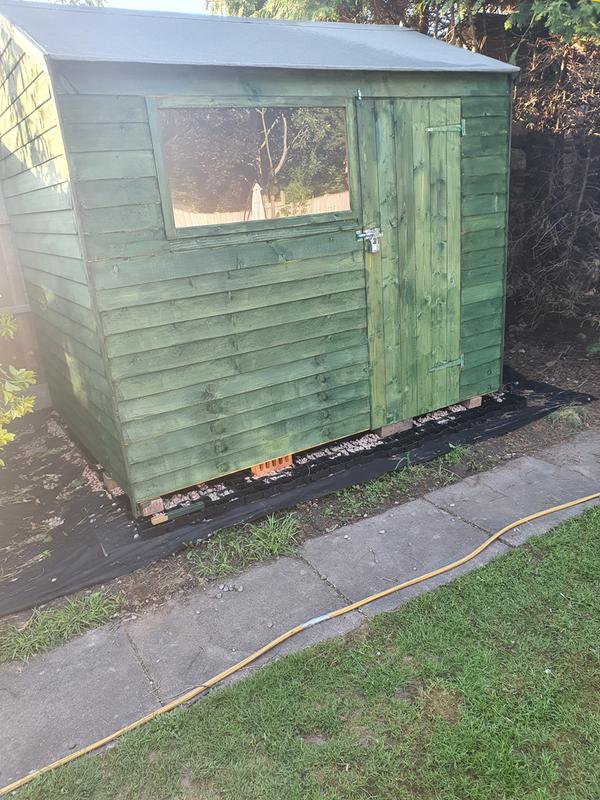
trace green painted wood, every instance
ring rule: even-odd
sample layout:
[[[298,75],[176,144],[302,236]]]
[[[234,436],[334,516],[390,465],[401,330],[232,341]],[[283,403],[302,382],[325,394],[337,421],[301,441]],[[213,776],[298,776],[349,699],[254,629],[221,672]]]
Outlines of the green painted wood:
[[[75,153],[69,153],[73,179],[79,181],[155,177],[156,171],[152,150],[136,151],[122,151],[118,149],[110,151]]]
[[[275,324],[252,331],[246,331],[213,338],[197,340],[192,339],[184,343],[118,357],[111,359],[111,373],[114,381],[157,371],[192,366],[216,359],[224,359],[241,354],[255,352],[259,353],[273,345],[295,344],[309,339],[317,334],[330,335],[345,331],[362,330],[365,324],[364,304],[359,296],[356,309],[340,313],[326,314],[317,320],[311,319]],[[274,324],[280,320],[274,319]]]
[[[480,137],[489,141],[508,134],[509,122],[509,118],[507,114],[500,116],[487,116],[467,117],[465,121],[465,131],[466,141],[478,138]]]
[[[463,142],[462,151],[464,157],[494,157],[494,153],[502,152],[505,146],[507,136],[506,132],[496,136],[477,135],[465,136]]]
[[[463,270],[465,271],[492,266],[496,266],[503,270],[504,266],[504,247],[491,247],[488,249],[469,252],[463,252]]]
[[[31,268],[86,285],[87,285],[86,273],[83,261],[79,259],[67,258],[60,256],[30,251],[21,248],[19,252],[19,259],[22,266],[27,266]]]
[[[49,309],[77,324],[86,328],[95,335],[97,334],[96,318],[91,309],[63,297],[54,292],[50,292],[47,288],[29,282],[27,287],[30,298],[34,298],[39,307],[40,311]],[[67,342],[63,337],[63,346],[69,350],[71,346],[71,342]],[[103,372],[103,368],[98,371]]]
[[[3,188],[3,194],[5,198],[32,192],[38,189],[63,183],[69,180],[65,156],[61,154],[52,159],[34,167],[5,179],[2,184]]]
[[[484,364],[488,364],[493,361],[497,362],[501,355],[501,342],[497,342],[487,347],[475,350],[471,350],[465,353],[464,358],[464,368],[468,375],[468,371]]]
[[[307,259],[300,262],[285,262],[255,267],[228,269],[196,275],[183,279],[165,280],[98,291],[98,300],[99,308],[104,311],[129,308],[133,306],[151,303],[163,303],[184,298],[201,297],[218,293],[262,287],[270,287],[278,284],[328,276],[338,276],[342,281],[347,273],[362,268],[362,253],[356,251],[333,256]]]
[[[365,413],[366,399],[359,398],[343,403],[339,403],[310,412],[305,411],[300,417],[292,417],[276,422],[270,422],[261,428],[247,429],[232,436],[225,435],[201,439],[202,443],[193,448],[181,449],[175,453],[155,455],[152,459],[141,462],[130,462],[130,470],[133,481],[138,482],[153,479],[160,479],[163,475],[183,469],[197,468],[205,461],[209,461],[215,458],[231,458],[234,464],[237,453],[260,447],[263,452],[269,452],[272,442],[284,440],[288,437],[298,437],[298,433],[304,430],[315,431],[318,437],[327,436],[327,427],[342,420],[355,419],[369,419]],[[301,420],[302,430],[298,428],[298,419]],[[364,421],[358,425],[364,426]]]
[[[461,386],[469,386],[476,385],[479,381],[484,383],[492,379],[497,380],[501,373],[501,362],[497,357],[493,361],[477,365],[463,370]]]
[[[45,273],[25,267],[23,270],[23,275],[27,282],[31,283],[46,292],[53,292],[64,298],[87,308],[91,307],[90,295],[87,287],[81,284],[63,279],[47,273]]]
[[[134,236],[138,231],[155,230],[161,234],[163,230],[163,219],[160,204],[147,204],[145,205],[131,205],[104,207],[88,209],[81,209],[80,216],[83,231],[87,234],[98,233],[104,235],[120,231],[132,232]]]
[[[410,418],[417,413],[417,382],[414,343],[416,339],[416,262],[414,217],[415,201],[414,192],[406,189],[413,185],[413,126],[411,101],[395,100],[396,142],[397,185],[396,192],[398,203],[399,296],[399,316],[397,322],[400,340],[398,354],[401,393],[397,420]]]
[[[13,239],[16,247],[39,253],[58,255],[67,258],[78,259],[81,255],[81,250],[79,237],[74,235],[55,233],[34,233],[32,232],[24,233],[14,232]]]
[[[205,383],[161,393],[160,396],[153,395],[120,402],[120,418],[125,422],[143,417],[175,410],[185,406],[236,396],[239,403],[243,404],[243,395],[258,389],[269,389],[270,398],[276,398],[279,386],[283,383],[349,366],[358,366],[366,361],[366,345],[298,360],[292,364],[279,365],[257,370],[251,373],[231,376]]]
[[[492,283],[487,283],[464,288],[462,292],[462,300],[465,305],[504,296],[504,280],[498,280]]]
[[[510,100],[508,92],[503,96],[479,96],[463,97],[462,102],[462,113],[464,117],[497,116],[506,119],[510,117]]]
[[[467,158],[463,158],[462,167],[462,174],[466,177],[485,176],[497,174],[502,175],[506,175],[506,162],[503,155],[480,155]]]
[[[152,150],[152,145],[148,123],[111,123],[99,124],[77,123],[66,123],[64,127],[65,142],[70,152],[90,152],[120,150]]]
[[[386,420],[386,387],[382,260],[381,253],[370,254],[364,244],[365,251],[366,289],[367,304],[366,308],[370,380],[370,403],[371,427],[376,428],[384,424]],[[362,228],[381,228],[379,197],[379,171],[376,167],[378,157],[376,136],[375,100],[365,99],[357,101],[356,114],[359,137],[358,144],[359,148],[362,218]]]
[[[77,237],[77,231],[74,216],[71,208],[48,213],[13,215],[11,219],[11,230],[16,233],[27,234],[69,234]],[[73,257],[78,258],[80,254],[79,244],[78,243]],[[23,236],[21,241],[27,241],[27,237]]]
[[[126,123],[147,122],[146,106],[144,97],[122,96],[111,94],[104,96],[95,95],[92,99],[87,95],[70,95],[59,95],[58,102],[63,120],[67,123],[82,123],[86,124],[101,123]]]
[[[160,438],[160,451],[162,455],[178,452],[189,448],[191,442],[219,442],[221,437],[235,437],[251,430],[262,429],[271,423],[293,420],[298,417],[323,409],[328,409],[362,397],[362,411],[368,410],[369,396],[369,385],[367,380],[356,382],[298,397],[282,402],[274,402],[261,408],[254,409],[250,417],[247,413],[230,415],[197,425],[165,433]],[[130,463],[149,461],[156,457],[156,436],[127,444],[127,456]]]
[[[262,322],[267,325],[273,315],[273,308],[327,295],[364,288],[364,272],[362,268],[344,273],[334,274],[247,289],[242,289],[211,295],[209,302],[201,303],[196,297],[137,306],[105,312],[103,316],[103,327],[107,334],[121,333],[127,331],[139,331],[160,326],[197,319],[206,321],[210,318],[227,314],[232,317],[232,326],[236,326],[235,315],[251,310],[262,313]]]
[[[5,206],[10,216],[22,214],[58,211],[72,208],[72,200],[71,191],[68,183],[64,183],[54,186],[48,186],[29,193],[12,197],[5,198]]]
[[[15,127],[23,119],[23,109],[32,110],[42,106],[51,99],[50,82],[44,73],[40,73],[29,85],[23,86],[24,80],[14,80],[12,76],[5,82],[0,90],[0,104],[4,110],[0,114],[0,137]],[[21,79],[22,72],[17,73]]]
[[[463,270],[461,280],[463,289],[477,286],[483,284],[494,283],[503,279],[504,275],[503,265],[496,265],[470,270]]]
[[[157,180],[153,177],[144,177],[140,178],[118,179],[108,179],[85,181],[78,181],[77,188],[78,199],[82,209],[110,208],[115,206],[157,204],[160,200]]]
[[[492,248],[501,247],[504,245],[506,236],[505,227],[491,229],[469,233],[463,233],[462,242],[463,253],[469,253],[474,251],[485,250]]]
[[[303,340],[236,355],[228,358],[219,358],[188,366],[184,369],[157,369],[152,373],[122,378],[117,385],[117,396],[119,400],[127,400],[139,398],[237,375],[243,375],[273,366],[278,366],[309,357],[317,358],[327,353],[340,351],[349,348],[360,347],[366,340],[366,329],[358,329]]]
[[[470,216],[475,216],[483,214],[492,214],[500,212],[504,213],[506,211],[507,199],[505,193],[493,193],[463,197],[462,204],[462,211],[463,219]]]
[[[385,238],[382,242],[380,263],[382,303],[381,308],[384,343],[385,407],[384,424],[393,423],[402,418],[402,380],[399,360],[400,352],[400,330],[399,321],[402,311],[400,304],[399,281],[398,197],[397,193],[398,183],[396,168],[397,163],[395,133],[396,129],[396,118],[393,100],[381,100],[375,104],[374,132],[376,143],[378,181],[377,185],[380,226]],[[367,269],[371,269],[372,256],[366,254]]]
[[[467,329],[465,323],[480,317],[489,317],[493,315],[497,315],[497,319],[501,319],[503,304],[503,298],[496,298],[469,304],[463,305],[462,310],[463,329]]]
[[[336,393],[339,388],[364,382],[368,379],[368,366],[366,362],[361,365],[327,371],[282,383],[278,388],[276,398],[269,389],[260,389],[247,393],[240,398],[235,396],[210,400],[178,408],[174,411],[144,417],[123,423],[123,431],[126,442],[142,441],[207,422],[216,422],[222,427],[230,417],[240,414],[247,415],[261,409],[261,414],[272,407],[274,402],[279,403],[296,400],[302,405],[304,397],[315,394]],[[368,403],[365,408],[368,414]]]
[[[481,315],[470,316],[469,314],[465,315],[465,310],[463,310],[463,318],[461,330],[463,341],[467,341],[471,337],[475,337],[483,333],[491,331],[501,330],[501,317],[494,307],[493,310],[485,309]],[[477,309],[476,305],[470,308]]]
[[[453,361],[459,358],[462,352],[461,343],[461,295],[462,281],[461,220],[464,210],[461,202],[461,137],[457,132],[446,134],[447,225],[446,230],[448,259],[447,274],[446,320],[447,332],[447,361]],[[460,384],[461,376],[459,368],[453,367],[445,370],[447,379],[445,405],[455,404],[460,398]],[[462,107],[460,99],[448,99],[447,104],[447,124],[455,124],[461,120]]]
[[[462,349],[465,356],[470,353],[492,347],[496,347],[500,348],[502,344],[502,329],[498,328],[492,330],[479,332],[471,336],[463,336],[462,343]]]
[[[107,350],[110,357],[126,355],[169,345],[183,344],[191,340],[203,339],[265,329],[265,311],[261,309],[253,309],[239,313],[236,317],[235,328],[229,315],[181,322],[157,328],[151,328],[110,335],[106,337]],[[313,319],[317,325],[320,318],[335,311],[340,312],[364,307],[364,289],[360,289],[305,299],[302,303],[290,303],[270,308],[270,319],[282,323]]]
[[[463,219],[462,227],[463,233],[471,233],[479,231],[489,230],[501,228],[504,229],[505,225],[505,211],[503,210],[496,213],[473,215],[467,217]]]

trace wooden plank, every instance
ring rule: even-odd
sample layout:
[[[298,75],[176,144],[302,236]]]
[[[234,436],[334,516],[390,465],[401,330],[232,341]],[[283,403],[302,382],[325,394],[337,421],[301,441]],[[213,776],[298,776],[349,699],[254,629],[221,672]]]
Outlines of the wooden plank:
[[[249,467],[254,464],[276,456],[307,449],[368,429],[370,416],[366,413],[361,416],[328,424],[319,425],[316,429],[309,431],[296,430],[280,438],[272,440],[231,456],[224,455],[196,467],[163,474],[159,477],[138,483],[133,483],[133,497],[136,502],[203,481]]]
[[[69,184],[66,182],[58,185],[46,187],[38,190],[17,196],[5,198],[5,205],[9,215],[13,215],[44,212],[58,211],[72,208],[72,198]]]
[[[463,271],[492,266],[499,266],[503,268],[504,262],[504,247],[493,247],[485,250],[475,251],[468,253],[463,253]]]
[[[463,219],[462,227],[463,233],[471,233],[479,231],[490,230],[499,228],[504,229],[505,223],[505,210],[494,213],[474,215],[469,216]]]
[[[1,141],[2,153],[13,153],[28,145],[32,145],[42,135],[56,128],[58,123],[55,105],[51,98],[35,109],[25,109],[24,113],[30,112],[28,116],[17,117],[16,123],[12,127],[1,134]],[[15,114],[19,114],[19,110],[15,110]]]
[[[378,428],[386,422],[386,404],[385,391],[386,383],[383,315],[382,272],[381,253],[373,254],[365,252],[366,287],[367,295],[367,320],[371,391],[370,395],[371,409],[371,428]],[[367,99],[357,101],[356,111],[359,136],[360,181],[362,194],[363,228],[381,228],[378,181],[377,158],[377,146],[375,136],[375,101]]]
[[[70,160],[73,178],[80,181],[114,179],[131,179],[147,177],[156,177],[156,170],[153,151],[122,151],[118,150],[109,151],[74,153],[70,154]]]
[[[506,210],[506,197],[505,193],[496,192],[496,193],[469,196],[462,199],[462,214],[463,218],[483,214],[492,214],[500,212],[504,213]]]
[[[129,205],[87,209],[80,209],[80,217],[84,234],[104,234],[123,231],[134,233],[140,231],[155,229],[162,233],[163,227],[163,222],[161,206],[156,204],[148,204],[144,205]]]
[[[265,311],[261,309],[254,309],[236,314],[235,327],[230,315],[197,319],[159,327],[108,335],[106,339],[107,352],[111,357],[143,352],[169,344],[171,346],[205,338],[225,336],[235,333],[264,329],[268,320],[275,320],[280,324],[296,321],[319,318],[331,312],[334,307],[337,313],[364,307],[364,289],[360,289],[306,299],[300,303],[290,303],[274,306],[269,311],[269,317],[265,320]]]
[[[147,285],[155,281],[160,282],[188,278],[199,278],[207,274],[273,265],[277,267],[314,258],[324,258],[358,251],[354,230],[330,233],[315,233],[314,228],[307,236],[300,233],[295,237],[287,239],[244,243],[244,247],[234,246],[218,246],[178,252],[172,252],[169,244],[163,241],[149,243],[151,251],[147,256],[110,259],[109,263],[91,264],[95,285],[100,289],[120,289],[126,286]]]
[[[478,231],[473,233],[464,233],[462,239],[462,243],[463,253],[468,253],[480,250],[486,250],[489,248],[494,248],[503,246],[505,242],[505,229],[503,227],[491,230]]]
[[[485,382],[491,378],[495,378],[501,374],[501,361],[497,358],[487,363],[477,365],[468,369],[464,369],[461,378],[461,386],[468,386],[485,385]],[[485,393],[475,391],[475,394]]]
[[[462,343],[462,350],[465,356],[469,353],[496,346],[500,348],[502,344],[502,328],[497,328],[492,330],[486,331],[469,336],[463,336]]]
[[[34,285],[47,292],[54,292],[60,296],[85,308],[91,308],[91,302],[88,287],[50,274],[24,267],[23,274],[26,281]]]
[[[39,316],[63,335],[67,339],[73,339],[79,342],[95,352],[100,352],[100,348],[97,334],[91,331],[61,314],[59,314],[49,307],[43,307],[36,303],[35,298],[30,297],[32,305],[32,310],[35,316]]]
[[[151,373],[123,378],[116,383],[116,392],[118,400],[129,400],[148,396],[237,375],[246,375],[251,382],[248,373],[275,366],[291,363],[304,358],[315,357],[328,353],[366,345],[366,330],[361,329],[341,332],[337,334],[311,338],[298,342],[275,346],[226,358],[219,358],[188,366],[184,369],[157,369]]]
[[[506,170],[506,161],[504,156],[496,155],[482,155],[462,159],[462,173],[465,177],[484,176],[497,174],[504,175]]]
[[[468,176],[463,170],[462,177],[462,192],[463,198],[490,193],[497,193],[506,197],[507,189],[507,174],[505,170],[502,174]]]
[[[270,287],[277,284],[335,275],[343,282],[347,273],[362,268],[363,254],[357,250],[337,256],[307,259],[301,262],[286,262],[256,267],[251,267],[210,272],[183,279],[167,280],[98,291],[98,302],[100,310],[104,311],[151,303],[163,303],[184,298],[205,297],[213,294],[257,287]]]
[[[470,319],[465,319],[463,314],[463,319],[461,331],[464,342],[470,337],[475,337],[480,335],[485,332],[494,331],[501,329],[501,318],[494,309],[486,315],[485,313],[480,316],[471,317]]]
[[[197,440],[194,446],[179,450],[168,454],[156,453],[153,458],[140,462],[130,462],[130,472],[133,482],[140,482],[154,478],[159,479],[165,474],[193,467],[216,458],[231,458],[235,464],[236,454],[254,448],[271,448],[273,442],[298,435],[298,431],[320,431],[323,427],[338,423],[341,420],[368,419],[368,397],[359,397],[346,402],[299,414],[283,420],[269,422],[261,428],[247,429],[230,436],[225,434]],[[263,450],[271,456],[282,455],[282,450]]]
[[[481,138],[494,139],[507,135],[509,126],[509,114],[499,116],[482,116],[467,118],[465,121],[465,140]]]
[[[450,342],[447,335],[456,329],[450,325],[448,304],[450,267],[455,268],[454,262],[449,265],[448,240],[449,235],[448,212],[448,203],[452,199],[458,186],[447,187],[447,174],[448,166],[447,141],[458,137],[458,132],[442,131],[430,131],[426,137],[430,211],[428,243],[429,247],[429,259],[422,267],[429,270],[428,313],[423,325],[429,325],[431,329],[429,336],[430,347],[428,364],[422,363],[423,374],[419,376],[419,381],[430,383],[430,395],[427,410],[445,407],[448,403],[448,373],[457,369],[440,369],[428,374],[430,368],[458,358],[458,335]],[[429,127],[443,127],[450,123],[453,109],[448,110],[446,100],[429,101]],[[460,307],[451,309],[460,316]],[[457,255],[460,265],[460,248]],[[460,155],[458,155],[458,169],[460,165]],[[460,225],[460,219],[454,221]],[[458,193],[458,210],[460,205]]]
[[[122,96],[111,94],[105,96],[95,95],[59,95],[58,100],[61,113],[65,123],[123,123],[146,122],[147,116],[145,98],[140,96]]]
[[[416,253],[415,248],[413,168],[413,124],[411,103],[403,100],[395,100],[397,181],[396,194],[398,205],[399,285],[399,306],[401,310],[398,321],[400,339],[398,353],[399,366],[401,377],[401,395],[397,420],[409,418],[417,414],[417,383],[415,342],[416,338]]]
[[[120,418],[124,422],[170,411],[175,411],[183,407],[230,397],[236,395],[243,410],[243,395],[259,389],[270,389],[271,397],[276,397],[281,384],[301,378],[324,373],[348,366],[358,366],[366,362],[366,349],[362,344],[356,347],[299,360],[290,365],[286,364],[260,369],[246,375],[236,375],[201,384],[125,401],[119,403]]]
[[[46,254],[42,254],[20,249],[19,254],[21,264],[29,267],[77,282],[87,285],[87,279],[83,261],[79,259],[63,258],[65,257]]]
[[[492,299],[499,297],[503,297],[504,293],[504,280],[498,280],[492,283],[487,283],[464,288],[462,292],[462,303],[466,305]]]
[[[464,354],[464,368],[466,372],[481,365],[489,363],[493,361],[497,362],[501,355],[501,342],[497,342],[487,347],[469,351]]]
[[[462,286],[461,275],[461,238],[460,234],[462,209],[461,204],[461,138],[459,132],[449,132],[446,137],[447,232],[448,270],[446,308],[446,318],[448,349],[448,361],[459,359],[461,352],[461,290]],[[453,367],[446,370],[446,406],[458,402],[460,394],[460,367]],[[461,118],[461,103],[459,99],[447,99],[447,124],[458,124]]]
[[[463,306],[462,311],[463,329],[467,329],[465,323],[480,317],[489,317],[496,314],[501,315],[497,318],[501,319],[503,304],[503,298],[496,298],[469,304]]]
[[[54,127],[13,152],[9,153],[1,142],[0,145],[0,154],[2,158],[0,162],[0,179],[5,179],[48,161],[63,153],[64,149],[59,127]]]
[[[358,308],[340,313],[326,313],[318,319],[310,319],[277,324],[250,331],[197,341],[192,337],[184,343],[111,359],[111,373],[114,380],[142,374],[163,369],[174,369],[206,362],[212,360],[266,349],[275,343],[282,344],[292,344],[310,339],[315,333],[330,335],[346,331],[364,329],[365,323],[364,297]]]
[[[462,102],[462,113],[465,118],[478,117],[497,116],[507,118],[509,114],[509,96],[507,94],[503,96],[480,96],[463,97]]]
[[[483,284],[494,283],[504,278],[504,271],[501,265],[493,266],[463,271],[461,278],[463,288],[472,287]]]
[[[402,416],[401,398],[402,394],[399,356],[400,346],[400,330],[398,322],[401,316],[399,285],[398,197],[397,193],[396,150],[395,131],[396,125],[393,100],[378,100],[374,107],[378,181],[378,198],[381,229],[384,233],[381,245],[381,284],[382,302],[381,306],[384,341],[385,381],[385,423],[397,422]],[[367,255],[368,262],[373,258]]]
[[[213,317],[229,314],[235,327],[233,316],[248,310],[262,310],[265,322],[271,318],[271,307],[299,302],[329,294],[359,289],[364,289],[364,272],[362,268],[339,275],[333,274],[259,287],[235,290],[211,295],[208,301],[199,301],[196,297],[117,309],[103,313],[103,326],[107,334],[122,333],[126,331],[139,331],[149,328],[198,319],[204,322]]]
[[[504,150],[507,134],[505,133],[495,136],[476,135],[470,136],[465,136],[463,140],[462,151],[464,157],[494,157],[495,154]]]
[[[70,152],[76,153],[120,150],[118,151],[141,150],[152,150],[152,144],[148,123],[107,123],[103,124],[73,123],[66,123],[64,127],[64,134],[66,143]]]
[[[221,435],[230,437],[245,433],[251,430],[260,429],[269,424],[289,420],[322,409],[332,408],[353,400],[362,399],[364,409],[368,410],[369,396],[369,385],[366,379],[361,381],[298,397],[280,403],[276,402],[254,410],[250,417],[247,413],[230,415],[190,427],[175,431],[170,431],[159,438],[161,454],[175,453],[191,447],[190,443],[200,443],[220,440]],[[156,436],[127,444],[127,456],[130,463],[151,460],[157,453]]]
[[[0,136],[2,136],[20,122],[24,117],[43,105],[51,99],[51,92],[49,80],[45,73],[38,73],[33,81],[29,82],[29,76],[25,77],[21,69],[16,79],[14,75],[0,89],[0,106],[3,110],[0,116]]]
[[[76,259],[81,257],[81,249],[78,236],[66,234],[42,233],[24,233],[14,232],[13,239],[16,247],[35,252],[52,254],[66,257]]]
[[[3,194],[5,198],[20,195],[58,184],[65,183],[69,179],[65,155],[61,154],[39,165],[36,165],[25,171],[3,180]]]
[[[50,212],[44,212],[35,214],[13,215],[10,221],[12,231],[16,233],[43,233],[66,234],[77,234],[74,216],[72,209]]]
[[[108,179],[88,181],[78,181],[77,186],[77,195],[82,209],[92,209],[117,206],[155,204],[160,202],[157,180],[153,177],[144,177],[142,178],[118,179]]]
[[[335,393],[340,387],[357,384],[368,380],[368,364],[366,358],[364,364],[329,371],[282,383],[278,388],[276,398],[270,390],[259,389],[241,396],[210,400],[156,415],[149,416],[123,423],[123,432],[126,442],[131,442],[144,440],[212,421],[216,422],[223,417],[239,414],[247,415],[261,409],[268,411],[272,408],[274,401],[281,403],[294,400],[318,393]]]
[[[417,268],[416,273],[416,340],[415,344],[417,353],[417,414],[432,410],[433,394],[428,372],[431,366],[432,336],[433,321],[431,300],[432,294],[431,247],[431,203],[429,173],[429,149],[426,128],[430,127],[429,104],[427,100],[414,100],[412,104],[413,122],[413,164],[415,203],[414,224],[415,247]]]

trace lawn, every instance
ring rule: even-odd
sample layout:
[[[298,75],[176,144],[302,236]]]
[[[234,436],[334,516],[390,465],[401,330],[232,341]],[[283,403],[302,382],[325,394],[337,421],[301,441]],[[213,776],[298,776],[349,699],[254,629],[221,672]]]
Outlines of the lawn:
[[[396,612],[378,616],[344,639],[333,640],[276,662],[240,682],[217,691],[188,710],[176,711],[123,738],[116,747],[50,774],[18,793],[18,798],[145,799],[190,798],[198,800],[320,800],[371,798],[390,800],[433,798],[441,800],[599,800],[600,788],[600,508],[596,508],[450,584],[416,598]]]

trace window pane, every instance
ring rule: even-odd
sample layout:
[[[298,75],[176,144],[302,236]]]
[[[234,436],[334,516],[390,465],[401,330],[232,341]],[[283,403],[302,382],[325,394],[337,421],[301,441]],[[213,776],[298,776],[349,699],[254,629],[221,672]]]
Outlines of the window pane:
[[[180,228],[349,210],[349,198],[345,112],[342,108],[263,107],[259,108],[173,108],[159,109],[159,122],[176,227]]]

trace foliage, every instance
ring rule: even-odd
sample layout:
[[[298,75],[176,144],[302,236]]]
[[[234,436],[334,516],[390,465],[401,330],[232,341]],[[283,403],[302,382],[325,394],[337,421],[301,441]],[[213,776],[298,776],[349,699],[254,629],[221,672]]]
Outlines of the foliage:
[[[541,0],[522,0],[517,5],[515,11],[509,17],[508,24],[520,30],[525,30],[541,22],[548,35],[557,37],[565,43],[569,43],[576,37],[590,38],[598,42],[600,38],[600,5],[597,0]]]
[[[117,597],[108,597],[99,592],[94,592],[78,599],[67,601],[63,607],[48,609],[35,609],[27,621],[22,625],[9,625],[0,631],[0,663],[11,661],[25,661],[37,654],[63,643],[74,636],[105,623],[120,607],[121,599]]]
[[[0,363],[0,450],[15,438],[15,434],[9,431],[7,427],[10,423],[33,410],[35,397],[21,394],[35,383],[35,374],[30,370],[17,368],[12,365],[5,367]],[[16,323],[14,317],[7,313],[0,313],[0,338],[13,339],[16,332]],[[0,466],[4,466],[4,462],[0,458]]]
[[[447,800],[597,800],[600,781],[598,706],[600,619],[600,509],[596,508],[457,580],[407,601],[399,610],[370,618],[346,638],[337,638],[280,659],[188,708],[163,716],[118,741],[114,747],[47,774],[19,792],[19,800],[52,800],[69,797],[96,800],[196,797],[211,800],[319,800],[443,798]],[[385,587],[390,565],[377,564],[372,573]],[[223,649],[223,656],[233,661],[237,656]]]

